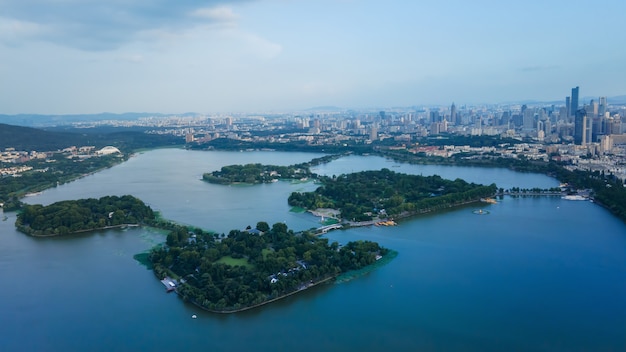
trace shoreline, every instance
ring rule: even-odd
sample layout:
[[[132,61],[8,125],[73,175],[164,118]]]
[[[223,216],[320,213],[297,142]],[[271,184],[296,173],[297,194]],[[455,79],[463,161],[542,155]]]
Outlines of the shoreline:
[[[329,210],[331,210],[337,214],[341,212],[336,209],[325,209],[305,210],[318,218],[324,217],[333,218],[340,221],[338,224],[342,225],[342,229],[372,226],[378,223],[388,221],[392,221],[410,218],[415,216],[447,210],[458,207],[460,207],[475,203],[481,202],[480,199],[451,204],[443,207],[434,209],[430,208],[423,209],[418,211],[401,213],[394,217],[380,218],[376,218],[371,220],[356,222],[343,220],[339,217],[327,216]]]
[[[363,268],[349,271],[345,273],[339,274],[336,279],[336,283],[345,283],[362,276],[368,274],[385,265],[386,265],[398,256],[398,252],[390,249],[387,254],[378,260],[371,264]]]
[[[381,267],[388,264],[397,257],[398,252],[394,250],[389,250],[388,253],[378,260],[360,269],[352,270],[346,272],[331,276],[311,284],[309,284],[305,287],[265,301],[261,303],[246,307],[230,310],[215,310],[204,307],[192,300],[186,301],[207,312],[219,314],[230,314],[237,313],[261,307],[268,304],[281,300],[285,298],[307,290],[311,288],[331,281],[335,281],[335,283],[344,283],[352,280],[372,272]],[[175,291],[180,298],[183,298],[176,288]]]
[[[129,227],[133,228],[143,226],[140,224],[122,224],[118,225],[114,225],[102,227],[91,229],[87,229],[79,230],[71,232],[64,234],[54,234],[36,235],[22,230],[18,228],[19,231],[28,235],[32,237],[42,238],[51,237],[59,237],[78,234],[90,232],[120,228],[125,228]]]
[[[271,299],[254,305],[240,308],[232,310],[213,310],[202,306],[194,301],[190,300],[188,302],[207,312],[219,314],[230,314],[237,313],[249,310],[260,307],[266,305],[307,290],[311,288],[330,281],[331,280],[335,279],[340,275],[335,275],[316,282],[305,287]],[[175,291],[179,297],[182,297],[177,288]]]

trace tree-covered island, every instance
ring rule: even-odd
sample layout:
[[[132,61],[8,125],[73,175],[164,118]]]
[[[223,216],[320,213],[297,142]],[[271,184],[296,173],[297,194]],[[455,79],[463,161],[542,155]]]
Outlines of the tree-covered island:
[[[451,207],[478,201],[482,198],[493,196],[497,190],[496,184],[485,186],[467,182],[461,179],[447,180],[436,175],[432,176],[421,176],[398,173],[385,169],[377,171],[365,171],[332,177],[320,177],[322,185],[313,192],[293,192],[288,199],[290,205],[312,210],[323,208],[339,209],[342,220],[350,222],[368,221],[378,218],[399,218]]]
[[[211,183],[222,184],[233,184],[240,183],[253,184],[274,182],[280,179],[289,179],[293,180],[302,179],[307,179],[312,176],[308,168],[302,168],[295,166],[288,166],[266,165],[256,163],[254,164],[222,166],[221,170],[203,174],[203,180]]]
[[[363,268],[374,263],[385,256],[393,253],[373,242],[365,241],[349,242],[344,247],[335,242],[329,244],[328,239],[317,237],[308,232],[295,233],[283,223],[277,223],[270,227],[266,222],[259,222],[256,227],[245,230],[233,230],[225,237],[202,233],[180,231],[168,237],[167,244],[152,251],[150,257],[155,274],[159,279],[168,276],[180,279],[177,290],[183,299],[210,311],[224,313],[231,313],[259,306],[333,279],[342,273]]]
[[[344,153],[342,154],[334,154],[312,159],[311,161],[288,166],[266,165],[258,163],[254,163],[242,165],[230,165],[222,167],[220,170],[203,174],[203,180],[211,183],[220,184],[234,184],[238,183],[253,184],[275,182],[279,180],[301,180],[318,177],[315,173],[311,172],[310,167],[326,163],[339,158],[350,153]]]
[[[99,199],[90,198],[86,199],[61,201],[45,206],[39,204],[31,205],[24,205],[21,212],[17,214],[16,227],[20,231],[33,236],[49,236],[62,235],[116,227],[127,225],[136,225],[152,223],[155,219],[155,215],[152,209],[140,200],[130,195],[119,196],[106,196]]]
[[[20,231],[33,236],[58,236],[128,225],[148,225],[168,231],[166,242],[152,249],[148,257],[155,275],[160,279],[171,277],[178,279],[176,291],[185,300],[213,312],[230,313],[252,308],[271,302],[335,278],[339,275],[354,270],[358,270],[390,259],[396,253],[369,241],[357,241],[341,246],[336,242],[329,244],[327,239],[318,237],[307,231],[295,233],[283,223],[276,223],[271,227],[265,222],[258,222],[255,228],[249,227],[244,230],[231,230],[227,236],[209,232],[189,226],[184,226],[159,218],[151,208],[132,195],[61,201],[46,206],[38,205],[24,205],[16,220],[16,227]]]

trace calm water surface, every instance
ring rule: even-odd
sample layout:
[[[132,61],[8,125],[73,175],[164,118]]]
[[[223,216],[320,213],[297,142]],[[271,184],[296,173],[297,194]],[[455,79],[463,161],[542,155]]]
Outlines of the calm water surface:
[[[320,287],[263,308],[240,314],[223,316],[204,312],[165,292],[160,282],[131,256],[165,240],[163,234],[145,230],[109,231],[75,237],[35,239],[14,231],[15,213],[8,213],[9,220],[0,222],[0,269],[5,287],[0,292],[2,351],[117,350],[298,350],[371,351],[460,350],[492,351],[511,350],[538,351],[626,351],[626,226],[596,204],[549,198],[505,198],[498,205],[478,205],[402,221],[398,227],[371,227],[332,232],[328,237],[342,243],[357,239],[374,240],[399,251],[398,257],[388,265],[353,281]],[[29,198],[28,202],[45,204],[64,199],[132,194],[144,200],[167,218],[221,232],[252,225],[258,221],[285,222],[292,229],[305,229],[319,225],[311,215],[290,213],[286,200],[290,192],[314,190],[315,184],[282,182],[256,186],[217,186],[200,181],[201,175],[225,165],[254,162],[288,165],[321,156],[316,154],[265,152],[197,152],[167,149],[147,152],[113,168]],[[378,157],[347,157],[316,168],[316,172],[329,175],[386,167],[394,171],[463,179],[479,183],[495,183],[500,187],[553,187],[558,182],[542,175],[515,173],[507,170],[397,164]],[[480,216],[471,212],[480,208],[490,213]]]

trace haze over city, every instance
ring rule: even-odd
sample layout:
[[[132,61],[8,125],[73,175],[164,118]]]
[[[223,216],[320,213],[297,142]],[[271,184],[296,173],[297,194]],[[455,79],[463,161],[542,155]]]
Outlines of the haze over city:
[[[625,1],[531,1],[521,2],[477,1],[446,1],[434,2],[325,0],[312,2],[275,0],[243,1],[153,1],[146,3],[119,1],[86,1],[7,0],[0,3],[0,114],[30,113],[57,114],[144,111],[169,113],[279,111],[325,106],[359,108],[429,104],[474,104],[532,100],[563,100],[569,87],[583,86],[582,96],[612,96],[626,94],[621,85],[626,79],[626,48],[622,34]]]

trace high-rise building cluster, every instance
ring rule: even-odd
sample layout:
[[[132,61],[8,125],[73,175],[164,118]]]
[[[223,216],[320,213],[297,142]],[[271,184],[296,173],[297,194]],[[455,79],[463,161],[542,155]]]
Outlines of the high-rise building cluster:
[[[587,145],[593,143],[598,143],[602,146],[603,145],[611,144],[614,139],[622,140],[622,126],[621,117],[618,113],[612,115],[609,109],[606,97],[600,97],[597,102],[594,98],[588,103],[579,108],[579,87],[572,88],[571,97],[566,97],[566,106],[569,113],[568,117],[570,121],[573,119],[574,128],[573,139],[574,144],[579,145]]]

